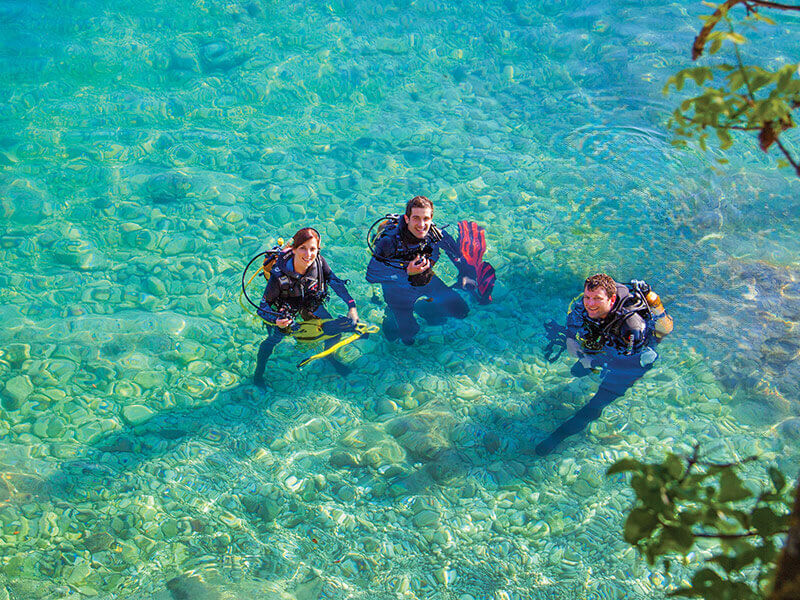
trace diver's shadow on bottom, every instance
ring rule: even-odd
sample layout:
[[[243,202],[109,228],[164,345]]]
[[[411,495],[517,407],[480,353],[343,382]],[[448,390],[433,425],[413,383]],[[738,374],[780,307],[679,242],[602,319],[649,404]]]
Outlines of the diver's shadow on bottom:
[[[187,442],[197,439],[205,440],[209,446],[221,453],[241,453],[258,446],[268,445],[284,431],[280,420],[265,412],[265,393],[252,385],[240,385],[219,394],[218,400],[202,406],[170,409],[156,414],[142,424],[129,426],[102,437],[87,447],[81,455],[65,462],[49,479],[48,488],[54,496],[68,498],[75,494],[94,489],[113,489],[121,484],[121,475],[134,470],[142,463],[171,453]],[[240,432],[236,437],[228,434],[233,430]]]

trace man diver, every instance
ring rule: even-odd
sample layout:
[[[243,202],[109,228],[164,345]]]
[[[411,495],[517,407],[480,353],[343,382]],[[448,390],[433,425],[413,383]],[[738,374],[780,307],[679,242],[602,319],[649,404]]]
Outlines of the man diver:
[[[547,360],[552,363],[566,350],[578,359],[570,372],[578,378],[600,368],[602,378],[599,389],[587,404],[535,447],[537,455],[547,455],[564,439],[580,432],[591,422],[599,418],[604,408],[618,398],[652,367],[658,356],[654,348],[660,339],[672,330],[672,319],[667,315],[659,298],[644,281],[633,280],[629,286],[617,283],[609,276],[601,273],[585,279],[583,296],[574,301],[566,321],[566,327],[562,328],[552,321],[544,325],[551,343],[544,349]]]
[[[433,202],[424,196],[416,196],[407,203],[404,214],[394,219],[388,216],[374,243],[370,243],[372,254],[366,276],[368,282],[381,284],[388,311],[383,323],[384,336],[390,341],[399,340],[410,346],[420,328],[413,314],[414,310],[430,324],[441,324],[449,317],[464,319],[470,309],[462,297],[433,273],[442,249],[458,269],[460,286],[474,286],[477,290],[483,282],[485,295],[489,300],[495,272],[488,263],[478,262],[491,270],[491,282],[487,282],[488,273],[479,281],[481,272],[471,268],[453,237],[433,224]],[[417,303],[423,297],[426,301]],[[477,225],[469,224],[477,230]]]

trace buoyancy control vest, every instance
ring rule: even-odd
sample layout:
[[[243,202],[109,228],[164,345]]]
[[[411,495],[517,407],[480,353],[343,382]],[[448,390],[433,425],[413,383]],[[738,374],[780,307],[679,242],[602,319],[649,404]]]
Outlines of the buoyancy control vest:
[[[630,354],[640,351],[647,343],[649,337],[653,330],[653,318],[650,307],[643,293],[635,286],[630,287],[617,283],[617,300],[611,312],[602,320],[591,319],[583,308],[583,326],[579,334],[583,346],[586,351],[592,353],[600,352],[605,346],[610,346],[624,354]],[[633,331],[638,331],[642,334],[635,341],[632,335]]]
[[[436,245],[442,241],[442,232],[436,225],[432,224],[428,233],[424,239],[418,240],[409,232],[402,220],[403,215],[397,214],[387,214],[374,222],[369,229],[367,235],[367,245],[372,255],[376,260],[397,268],[405,269],[406,265],[419,256],[430,258]],[[396,247],[392,257],[380,256],[375,250],[376,244],[384,237],[394,238]]]
[[[287,311],[293,314],[303,310],[312,313],[316,310],[327,300],[329,293],[327,283],[324,276],[323,259],[318,254],[313,265],[314,273],[309,273],[310,269],[304,274],[298,274],[288,265],[293,255],[290,251],[277,256],[275,263],[270,270],[268,279],[275,278],[279,286],[279,296],[273,303],[273,309],[280,311]]]

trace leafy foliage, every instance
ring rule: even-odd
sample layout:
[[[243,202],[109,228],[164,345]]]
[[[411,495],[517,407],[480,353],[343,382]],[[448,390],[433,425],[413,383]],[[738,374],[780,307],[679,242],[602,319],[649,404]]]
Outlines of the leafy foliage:
[[[737,130],[758,132],[759,147],[766,152],[775,144],[786,158],[779,163],[783,166],[792,166],[800,177],[800,164],[780,140],[780,134],[796,125],[792,114],[800,105],[800,64],[786,64],[772,70],[756,65],[745,65],[739,47],[747,42],[746,38],[735,30],[735,26],[754,27],[758,24],[774,27],[775,22],[758,11],[762,8],[800,11],[800,6],[790,6],[762,0],[729,0],[721,4],[708,4],[716,9],[712,15],[702,18],[706,22],[693,43],[692,56],[694,61],[705,53],[715,55],[725,48],[731,51],[735,60],[733,64],[726,62],[717,62],[709,66],[693,67],[681,70],[668,80],[663,91],[667,95],[671,87],[680,92],[689,79],[701,90],[700,94],[684,100],[674,112],[669,124],[676,136],[672,143],[679,147],[686,147],[689,141],[695,141],[704,152],[707,148],[710,133],[715,133],[721,148],[728,149],[733,143],[732,132]],[[746,10],[745,16],[735,21],[730,11],[740,5]]]
[[[782,473],[773,467],[768,468],[769,483],[761,489],[753,489],[740,478],[739,473],[742,463],[715,464],[701,461],[696,447],[694,455],[685,458],[669,453],[661,463],[651,464],[628,458],[620,460],[609,468],[608,474],[628,473],[632,475],[630,484],[636,494],[636,503],[628,515],[624,527],[624,539],[641,553],[651,565],[661,560],[667,573],[674,555],[687,556],[697,545],[699,540],[714,540],[716,547],[713,554],[693,576],[690,585],[672,592],[671,596],[695,597],[710,600],[754,600],[764,598],[763,591],[772,579],[780,550],[779,539],[788,532],[792,496]]]

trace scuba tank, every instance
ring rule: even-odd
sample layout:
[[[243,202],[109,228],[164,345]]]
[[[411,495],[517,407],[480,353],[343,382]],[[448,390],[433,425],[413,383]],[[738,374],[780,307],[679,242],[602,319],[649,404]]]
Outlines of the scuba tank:
[[[242,295],[254,308],[258,309],[259,305],[254,302],[247,294],[247,288],[258,275],[262,275],[269,282],[272,268],[281,252],[285,251],[283,238],[278,238],[278,244],[270,250],[260,252],[251,259],[243,271],[241,285],[242,291]],[[262,267],[253,275],[248,280],[247,277],[248,270],[255,261],[263,255]]]
[[[667,314],[659,296],[654,291],[650,290],[645,296],[645,298],[655,321],[655,335],[659,340],[673,331],[673,319]]]

